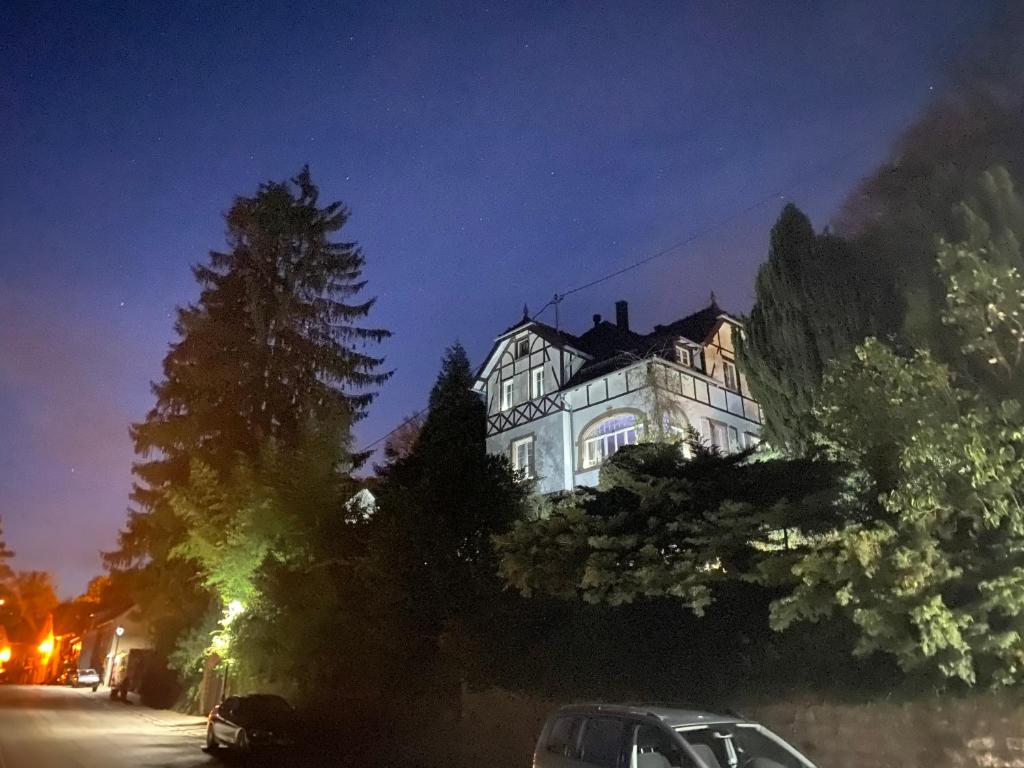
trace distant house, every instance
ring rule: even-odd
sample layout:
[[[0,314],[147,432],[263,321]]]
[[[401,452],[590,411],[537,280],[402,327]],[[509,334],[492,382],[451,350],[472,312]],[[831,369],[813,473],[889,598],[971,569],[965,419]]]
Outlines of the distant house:
[[[99,671],[104,685],[110,685],[111,680],[117,676],[117,672],[124,664],[130,651],[134,649],[149,649],[153,647],[149,625],[142,617],[139,608],[133,605],[125,609],[119,609],[97,617],[93,625],[83,636],[78,666],[82,668],[93,668]]]
[[[761,407],[751,398],[735,360],[734,335],[740,333],[741,324],[718,306],[713,297],[706,308],[643,335],[630,329],[627,301],[617,301],[614,324],[594,315],[593,327],[578,336],[525,317],[499,335],[478,373],[474,389],[484,397],[487,407],[487,447],[490,452],[507,455],[515,468],[536,481],[539,492],[550,493],[597,484],[601,464],[623,446],[649,439],[679,438],[692,426],[706,442],[730,452],[758,443],[761,431]]]

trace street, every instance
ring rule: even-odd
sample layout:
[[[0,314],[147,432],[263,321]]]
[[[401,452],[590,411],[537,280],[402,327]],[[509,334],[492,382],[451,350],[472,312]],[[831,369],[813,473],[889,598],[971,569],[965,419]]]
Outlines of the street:
[[[220,764],[201,751],[204,730],[201,719],[112,701],[102,691],[95,694],[86,688],[76,690],[60,687],[0,686],[0,768],[145,768],[188,768]]]

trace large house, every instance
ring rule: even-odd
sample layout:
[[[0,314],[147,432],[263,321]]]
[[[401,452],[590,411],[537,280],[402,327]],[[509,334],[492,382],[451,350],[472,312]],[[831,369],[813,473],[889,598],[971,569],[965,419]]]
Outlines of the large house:
[[[733,340],[741,325],[717,306],[713,294],[710,305],[669,325],[656,325],[651,333],[641,334],[630,329],[627,301],[617,301],[614,324],[594,315],[592,327],[578,336],[525,317],[499,336],[478,373],[475,387],[487,404],[487,445],[489,452],[507,455],[516,469],[535,480],[540,493],[551,493],[597,484],[601,464],[622,446],[649,439],[668,439],[684,435],[689,427],[695,428],[704,440],[728,452],[758,443],[762,418],[758,404],[750,398],[743,375],[736,368]]]

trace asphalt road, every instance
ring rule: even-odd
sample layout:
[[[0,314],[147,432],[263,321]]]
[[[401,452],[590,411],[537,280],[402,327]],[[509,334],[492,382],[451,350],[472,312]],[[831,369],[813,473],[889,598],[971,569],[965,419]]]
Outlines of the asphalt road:
[[[204,731],[201,720],[165,712],[157,712],[140,706],[110,701],[103,691],[95,694],[87,689],[74,690],[60,687],[0,685],[0,768],[194,768],[223,764],[201,751]]]

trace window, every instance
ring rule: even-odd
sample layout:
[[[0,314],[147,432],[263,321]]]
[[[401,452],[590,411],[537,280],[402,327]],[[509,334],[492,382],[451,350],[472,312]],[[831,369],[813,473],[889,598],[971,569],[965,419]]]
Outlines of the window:
[[[510,378],[505,380],[502,383],[501,396],[501,410],[504,411],[511,409],[513,404],[514,386],[514,380]]]
[[[623,446],[636,444],[642,429],[634,415],[626,414],[607,418],[586,432],[583,439],[583,467],[588,468],[597,466]]]
[[[676,346],[677,361],[681,364],[688,367],[694,367],[694,350],[687,346],[681,344]]]
[[[695,752],[708,766],[753,765],[769,765],[781,768],[807,768],[808,764],[783,743],[758,727],[738,724],[696,728],[680,729],[679,733]]]
[[[756,448],[760,444],[761,440],[759,436],[753,433],[747,432],[744,434],[745,442],[745,446],[748,448]]]
[[[636,759],[635,764],[636,768],[696,768],[693,760],[683,753],[682,749],[674,743],[670,735],[657,726],[644,724],[637,727],[635,731],[634,744]]]
[[[514,347],[514,357],[517,359],[528,356],[530,353],[530,342],[529,337],[523,337],[516,340]]]
[[[733,452],[739,451],[741,447],[738,429],[731,426],[728,428],[729,450]]]
[[[603,768],[618,768],[623,750],[626,721],[605,717],[603,718],[589,718],[586,723],[583,734],[581,749],[581,757],[582,761],[592,766]]]
[[[534,441],[533,437],[528,437],[514,440],[511,445],[511,459],[513,467],[517,472],[521,472],[525,478],[531,478],[535,477],[534,450]]]
[[[544,371],[543,366],[539,366],[531,369],[531,397],[534,398],[542,397],[544,394]]]
[[[729,426],[723,423],[712,419],[707,419],[706,436],[711,445],[723,452],[729,450]]]
[[[739,383],[737,371],[735,364],[729,360],[723,359],[723,379],[726,388],[735,391],[739,391]]]
[[[563,717],[556,720],[552,726],[547,740],[546,751],[559,756],[569,758],[579,758],[579,738],[582,725],[584,721],[582,717]]]

